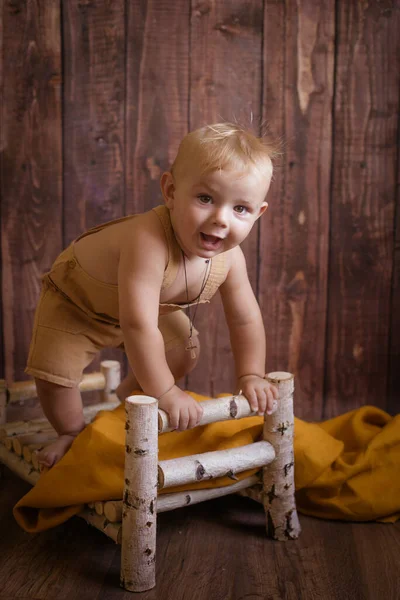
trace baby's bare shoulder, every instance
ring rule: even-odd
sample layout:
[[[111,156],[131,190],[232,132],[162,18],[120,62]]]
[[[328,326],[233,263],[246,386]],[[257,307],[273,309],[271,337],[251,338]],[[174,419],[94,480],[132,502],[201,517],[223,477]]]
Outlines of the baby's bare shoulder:
[[[228,272],[233,265],[237,266],[238,265],[245,265],[245,260],[243,252],[240,247],[241,246],[237,246],[227,251],[224,255],[226,267]]]
[[[157,215],[153,210],[145,213],[138,215],[128,221],[126,226],[121,234],[119,245],[120,250],[119,259],[120,270],[126,277],[128,273],[133,274],[143,270],[146,271],[150,266],[155,273],[159,267],[162,273],[168,261],[168,247],[164,230],[162,225]]]
[[[130,247],[145,243],[154,244],[161,247],[163,246],[167,247],[164,229],[155,211],[151,210],[150,211],[137,215],[127,222],[120,240],[121,248],[125,246],[129,248]]]

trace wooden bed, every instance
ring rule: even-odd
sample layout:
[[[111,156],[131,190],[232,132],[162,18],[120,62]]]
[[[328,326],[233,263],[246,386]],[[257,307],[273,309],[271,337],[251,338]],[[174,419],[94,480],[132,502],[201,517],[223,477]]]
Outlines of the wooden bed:
[[[147,396],[131,396],[125,400],[126,417],[125,472],[123,498],[88,504],[79,516],[121,545],[121,586],[136,593],[155,587],[156,523],[157,513],[175,509],[233,493],[250,497],[264,504],[267,536],[282,541],[298,538],[300,530],[295,503],[294,488],[293,431],[293,376],[286,372],[269,373],[266,378],[277,386],[279,391],[278,409],[273,415],[264,417],[263,439],[247,446],[158,462],[158,434],[170,431],[167,413],[158,408],[157,400]],[[23,479],[34,485],[40,476],[35,451],[56,437],[56,433],[46,419],[39,419],[6,423],[6,408],[9,403],[20,403],[27,399],[37,397],[34,381],[16,382],[8,386],[0,379],[0,461]],[[119,403],[114,392],[120,381],[120,364],[116,361],[102,361],[100,372],[85,375],[80,385],[81,391],[101,390],[102,402],[84,407],[85,422],[91,422],[99,410],[114,409]],[[208,400],[202,403],[203,416],[199,426],[214,422],[247,417],[254,414],[243,395]],[[261,469],[254,475],[225,487],[156,495],[158,490],[227,475],[235,481],[236,473],[253,468]]]

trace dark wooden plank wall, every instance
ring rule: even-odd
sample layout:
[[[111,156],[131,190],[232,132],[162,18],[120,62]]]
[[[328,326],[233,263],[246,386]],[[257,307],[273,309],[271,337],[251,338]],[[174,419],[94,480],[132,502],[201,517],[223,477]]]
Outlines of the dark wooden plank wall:
[[[2,37],[0,88],[4,98],[1,115],[1,247],[3,340],[1,369],[9,381],[23,378],[35,305],[40,287],[40,274],[47,269],[61,248],[90,226],[133,212],[146,210],[160,203],[159,176],[171,163],[184,133],[209,121],[238,119],[260,132],[266,122],[272,133],[284,142],[269,199],[270,208],[244,245],[251,280],[260,302],[268,335],[268,368],[294,371],[297,379],[297,415],[318,420],[370,402],[397,413],[400,405],[399,355],[400,231],[396,177],[398,165],[399,1],[233,0],[229,2],[146,0],[83,1],[1,0]],[[202,332],[202,359],[186,383],[194,390],[214,394],[233,388],[233,363],[219,299],[199,311],[195,322]]]

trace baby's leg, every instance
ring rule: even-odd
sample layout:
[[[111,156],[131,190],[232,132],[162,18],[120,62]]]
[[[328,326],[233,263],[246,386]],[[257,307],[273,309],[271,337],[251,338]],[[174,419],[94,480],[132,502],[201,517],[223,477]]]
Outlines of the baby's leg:
[[[186,350],[187,342],[180,345],[176,346],[171,349],[166,351],[166,357],[168,365],[176,382],[192,371],[198,362],[200,351],[200,342],[197,336],[193,336],[192,341],[194,346],[196,346],[196,357],[192,358],[190,351]],[[141,389],[140,385],[131,370],[129,369],[128,375],[123,380],[116,390],[116,394],[121,402],[130,395],[132,391]]]
[[[70,447],[75,437],[84,429],[85,425],[83,414],[81,394],[77,387],[70,388],[52,383],[36,378],[35,380],[39,399],[45,415],[58,434],[58,439],[46,447],[38,453],[38,462],[44,466],[51,467],[63,457]]]

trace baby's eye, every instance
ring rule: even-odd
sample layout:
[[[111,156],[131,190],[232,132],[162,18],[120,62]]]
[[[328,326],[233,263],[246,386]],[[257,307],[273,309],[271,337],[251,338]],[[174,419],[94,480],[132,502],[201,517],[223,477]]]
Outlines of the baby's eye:
[[[235,207],[235,212],[236,212],[241,215],[242,215],[246,214],[247,210],[248,209],[244,206],[240,205],[236,206]]]
[[[208,204],[212,202],[212,198],[210,196],[206,195],[199,195],[198,198],[202,204]]]

